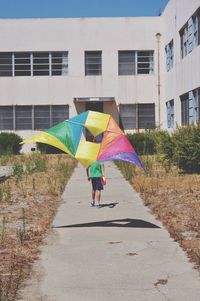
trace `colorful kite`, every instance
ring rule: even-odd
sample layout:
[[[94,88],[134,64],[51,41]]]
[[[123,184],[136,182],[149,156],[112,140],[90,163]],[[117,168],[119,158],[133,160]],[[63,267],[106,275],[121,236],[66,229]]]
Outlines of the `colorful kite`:
[[[76,158],[83,166],[87,167],[98,161],[111,161],[118,160],[133,163],[142,168],[142,164],[135,151],[123,132],[111,116],[107,114],[91,111],[86,111],[74,117],[64,121],[56,125],[51,128],[23,141],[22,143],[33,142],[38,142],[48,144],[58,148],[67,153],[74,158]],[[102,139],[100,143],[87,141],[83,138],[86,129],[95,137],[96,137],[102,134]]]

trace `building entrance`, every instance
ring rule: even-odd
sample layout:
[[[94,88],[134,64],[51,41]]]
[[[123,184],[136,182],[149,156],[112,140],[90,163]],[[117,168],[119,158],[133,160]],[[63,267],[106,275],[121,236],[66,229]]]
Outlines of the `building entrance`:
[[[89,101],[85,103],[85,110],[88,111],[88,110],[95,111],[103,113],[103,101]]]

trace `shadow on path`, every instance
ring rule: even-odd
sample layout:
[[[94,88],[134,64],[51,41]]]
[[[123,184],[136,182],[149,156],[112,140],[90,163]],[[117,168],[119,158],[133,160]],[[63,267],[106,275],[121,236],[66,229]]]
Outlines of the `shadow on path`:
[[[105,204],[101,204],[101,207],[106,207],[113,208],[118,204],[120,203],[116,202],[112,202],[114,203]]]
[[[110,220],[104,221],[92,222],[88,223],[76,224],[69,225],[53,226],[53,228],[72,228],[91,227],[115,227],[134,228],[160,228],[160,227],[156,225],[146,221],[138,219],[125,218],[125,219]]]

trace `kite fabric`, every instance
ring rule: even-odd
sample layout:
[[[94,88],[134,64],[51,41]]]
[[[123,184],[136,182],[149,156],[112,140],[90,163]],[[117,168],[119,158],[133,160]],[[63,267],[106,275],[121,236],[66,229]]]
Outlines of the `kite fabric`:
[[[96,162],[101,161],[112,161],[117,160],[133,163],[140,167],[143,166],[134,149],[123,132],[113,118],[108,114],[91,111],[86,111],[56,125],[45,131],[43,131],[36,135],[24,140],[22,143],[37,142],[48,144],[60,149],[79,161],[85,168]],[[101,134],[103,135],[100,143],[87,141],[82,139],[85,132],[86,128],[95,138]]]

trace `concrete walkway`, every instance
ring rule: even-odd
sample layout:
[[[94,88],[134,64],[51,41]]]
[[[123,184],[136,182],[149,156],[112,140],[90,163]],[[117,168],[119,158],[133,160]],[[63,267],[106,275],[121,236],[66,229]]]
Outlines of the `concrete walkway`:
[[[164,301],[168,300],[179,301],[187,301],[200,300],[200,278],[198,272],[193,270],[185,255],[176,242],[171,239],[168,233],[143,205],[139,197],[117,169],[112,163],[108,163],[106,167],[107,183],[102,199],[103,208],[97,209],[89,206],[91,186],[86,177],[85,170],[79,166],[75,171],[67,186],[63,196],[63,201],[55,218],[52,233],[47,237],[46,244],[42,248],[40,260],[35,263],[32,277],[28,282],[28,286],[25,290],[23,300],[28,301],[132,301]]]

